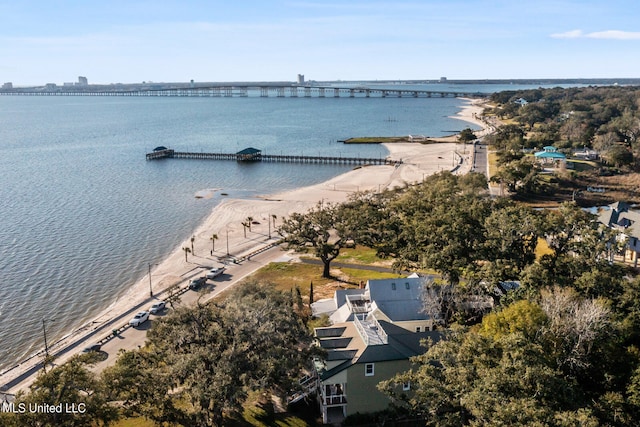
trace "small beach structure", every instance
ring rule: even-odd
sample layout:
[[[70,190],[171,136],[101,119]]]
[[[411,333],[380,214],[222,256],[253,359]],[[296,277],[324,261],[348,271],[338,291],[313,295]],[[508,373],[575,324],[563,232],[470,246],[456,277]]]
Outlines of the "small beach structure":
[[[237,161],[260,161],[262,156],[261,150],[254,148],[250,147],[242,150],[236,153]]]
[[[542,151],[534,153],[534,157],[543,163],[547,163],[564,162],[566,161],[566,156],[562,153],[558,152],[556,147],[550,146],[545,146]]]

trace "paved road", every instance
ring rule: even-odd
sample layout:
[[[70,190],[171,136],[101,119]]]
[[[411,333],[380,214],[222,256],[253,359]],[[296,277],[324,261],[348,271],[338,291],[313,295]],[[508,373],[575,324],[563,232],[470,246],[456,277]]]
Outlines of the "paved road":
[[[135,328],[129,326],[128,321],[136,312],[147,309],[154,303],[167,296],[162,292],[154,297],[147,299],[142,303],[130,308],[127,312],[104,324],[95,330],[72,342],[63,348],[53,353],[57,359],[64,360],[71,354],[77,353],[87,346],[96,342],[102,342],[102,351],[105,359],[97,364],[92,369],[97,372],[115,363],[119,349],[130,350],[144,345],[146,338],[146,333],[157,318],[167,314],[167,310],[157,316],[152,314],[149,320],[139,327]],[[240,282],[249,275],[265,265],[285,255],[280,247],[276,246],[243,260],[240,264],[230,264],[222,275],[213,280],[209,280],[207,286],[198,292],[186,289],[191,279],[202,275],[206,272],[205,268],[195,270],[179,286],[186,291],[180,297],[182,305],[193,305],[200,297],[203,302],[211,299],[230,287]],[[34,360],[32,365],[23,373],[4,384],[0,389],[9,393],[14,393],[29,386],[33,381],[38,371],[43,368],[40,360]],[[119,330],[118,337],[113,336],[112,330]],[[60,358],[65,355],[65,359]]]
[[[481,144],[477,144],[473,147],[475,151],[474,162],[472,166],[472,171],[475,172],[482,173],[489,178],[488,167],[488,156],[487,145]]]

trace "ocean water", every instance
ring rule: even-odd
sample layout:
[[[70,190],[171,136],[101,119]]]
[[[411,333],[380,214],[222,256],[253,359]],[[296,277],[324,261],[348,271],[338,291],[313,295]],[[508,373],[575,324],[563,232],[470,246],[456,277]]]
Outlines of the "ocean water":
[[[198,226],[220,200],[219,194],[210,199],[198,199],[193,196],[202,189],[219,188],[233,197],[249,197],[321,182],[348,170],[350,166],[257,164],[239,164],[234,162],[186,160],[145,161],[145,153],[162,144],[180,151],[233,152],[252,146],[269,153],[384,157],[388,152],[379,145],[345,145],[335,141],[357,136],[386,136],[416,134],[439,136],[463,129],[469,124],[451,118],[465,101],[449,98],[352,98],[136,98],[84,97],[4,97],[0,98],[0,318],[0,372],[45,347],[41,320],[46,319],[47,338],[50,344],[97,315],[147,272],[147,263],[161,261]]]

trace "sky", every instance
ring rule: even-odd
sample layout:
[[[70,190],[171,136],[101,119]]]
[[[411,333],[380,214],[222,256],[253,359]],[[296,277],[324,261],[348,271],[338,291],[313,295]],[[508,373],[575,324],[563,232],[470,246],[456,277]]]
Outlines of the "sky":
[[[317,0],[55,0],[0,0],[0,83],[11,82],[16,86],[41,85],[48,83],[76,82],[79,76],[86,76],[90,84],[157,82],[295,81],[297,74],[303,74],[307,80],[382,80],[479,79],[596,78],[640,78],[640,0],[384,0],[380,1],[346,0],[321,1]]]

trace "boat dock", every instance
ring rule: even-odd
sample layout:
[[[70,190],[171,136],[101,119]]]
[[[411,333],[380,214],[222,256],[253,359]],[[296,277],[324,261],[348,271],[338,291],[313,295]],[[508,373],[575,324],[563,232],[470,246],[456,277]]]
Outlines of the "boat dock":
[[[173,158],[182,159],[227,160],[243,162],[253,162],[257,161],[266,162],[298,163],[309,164],[335,164],[358,165],[395,165],[400,164],[403,162],[385,158],[350,157],[336,156],[315,156],[293,155],[280,155],[262,154],[261,151],[253,148],[248,148],[237,153],[215,153],[193,152],[180,152],[164,147],[158,147],[152,152],[146,154],[146,160],[156,160]]]

